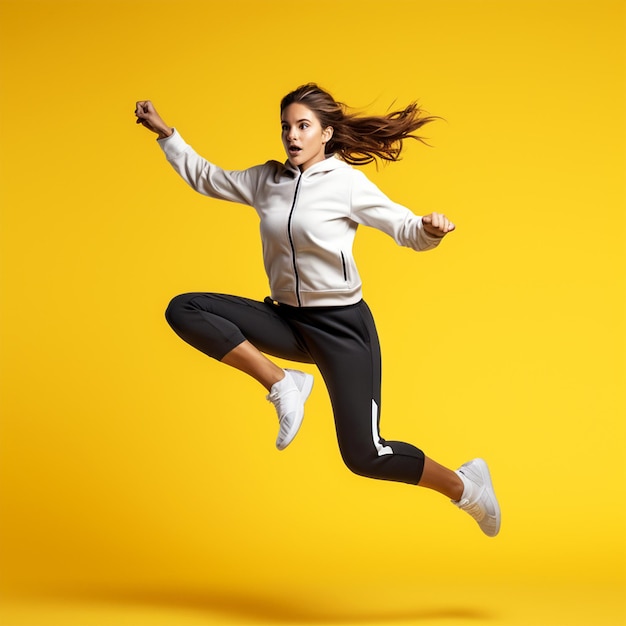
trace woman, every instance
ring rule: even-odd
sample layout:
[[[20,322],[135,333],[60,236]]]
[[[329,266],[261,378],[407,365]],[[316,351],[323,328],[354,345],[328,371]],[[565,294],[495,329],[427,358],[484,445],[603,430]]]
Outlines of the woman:
[[[241,171],[225,171],[202,158],[162,119],[149,100],[136,103],[137,122],[158,135],[158,141],[171,165],[194,190],[211,197],[253,206],[259,215],[265,267],[272,294],[262,302],[222,294],[190,293],[173,298],[165,317],[181,338],[209,356],[252,376],[268,390],[267,399],[274,404],[279,418],[278,450],[286,448],[298,432],[304,415],[304,405],[312,389],[313,377],[307,373],[278,367],[266,354],[298,362],[315,363],[326,383],[332,404],[339,446],[344,462],[353,472],[368,477],[410,483],[433,489],[449,497],[455,505],[469,513],[488,537],[498,534],[501,516],[486,463],[478,458],[453,471],[442,466],[408,443],[382,440],[379,431],[381,365],[379,344],[373,319],[361,293],[361,283],[351,250],[358,224],[373,226],[392,236],[398,244],[421,250],[433,249],[455,226],[444,215],[436,213],[420,217],[390,200],[354,166],[378,160],[397,161],[405,138],[421,139],[412,133],[431,120],[415,104],[384,116],[355,115],[312,82],[288,94],[281,102],[282,141],[288,158],[285,163],[273,161]]]

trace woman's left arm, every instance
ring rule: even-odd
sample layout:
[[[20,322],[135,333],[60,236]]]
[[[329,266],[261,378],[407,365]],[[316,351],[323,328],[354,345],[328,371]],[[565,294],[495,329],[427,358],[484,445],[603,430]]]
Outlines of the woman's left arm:
[[[376,228],[388,234],[400,245],[420,251],[433,249],[439,244],[444,236],[455,229],[455,225],[444,215],[440,213],[431,213],[421,217],[415,214],[407,208],[390,200],[384,193],[361,172],[354,169],[351,199],[351,217],[358,223]]]
[[[432,213],[422,217],[422,225],[424,230],[431,236],[442,237],[456,229],[455,228],[455,224],[450,221],[444,214],[436,213]]]

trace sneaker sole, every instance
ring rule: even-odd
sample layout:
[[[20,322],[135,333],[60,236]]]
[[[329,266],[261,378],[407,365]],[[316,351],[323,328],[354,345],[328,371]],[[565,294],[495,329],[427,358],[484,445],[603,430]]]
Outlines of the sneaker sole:
[[[475,459],[474,467],[478,467],[485,486],[489,491],[492,496],[492,500],[495,507],[495,513],[496,527],[494,533],[484,533],[492,537],[496,536],[500,532],[501,518],[500,508],[496,497],[487,463],[483,459]]]
[[[302,387],[299,391],[302,398],[303,406],[303,410],[301,414],[293,424],[291,430],[283,441],[281,445],[276,445],[277,449],[281,451],[285,449],[293,440],[299,431],[304,417],[304,406],[312,390],[314,379],[313,375],[307,374]]]

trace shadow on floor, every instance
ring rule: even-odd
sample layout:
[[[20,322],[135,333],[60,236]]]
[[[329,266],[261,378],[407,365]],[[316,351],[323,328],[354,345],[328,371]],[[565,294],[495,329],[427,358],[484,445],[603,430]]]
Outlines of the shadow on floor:
[[[278,623],[323,623],[338,622],[360,624],[379,622],[426,621],[453,619],[471,621],[495,619],[493,615],[482,609],[452,602],[444,607],[428,599],[428,591],[417,592],[415,598],[404,599],[401,606],[392,606],[390,600],[380,601],[371,594],[357,599],[348,597],[339,589],[330,597],[325,597],[316,591],[285,589],[283,596],[278,589],[273,596],[255,594],[247,590],[203,590],[194,592],[150,589],[146,590],[92,590],[73,595],[73,600],[120,605],[161,607],[165,610],[177,609],[218,614],[255,623],[271,622]]]

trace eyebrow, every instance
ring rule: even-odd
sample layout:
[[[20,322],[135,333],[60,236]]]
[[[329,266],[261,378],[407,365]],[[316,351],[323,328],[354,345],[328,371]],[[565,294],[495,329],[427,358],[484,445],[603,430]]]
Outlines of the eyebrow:
[[[297,120],[296,123],[307,122],[311,123],[311,121],[310,120],[306,118],[304,118]],[[287,124],[289,123],[285,120],[282,120],[281,118],[281,123],[283,124]]]

